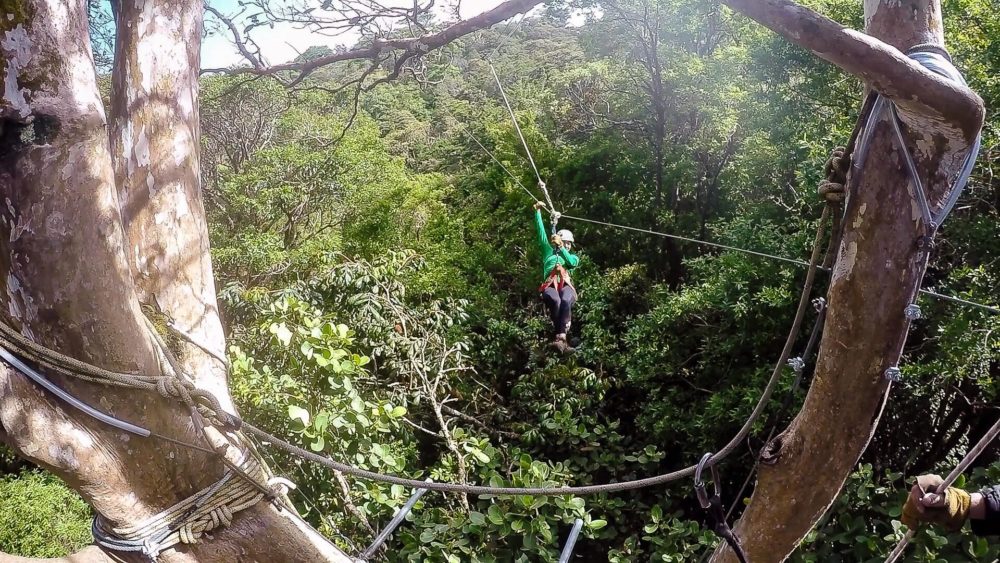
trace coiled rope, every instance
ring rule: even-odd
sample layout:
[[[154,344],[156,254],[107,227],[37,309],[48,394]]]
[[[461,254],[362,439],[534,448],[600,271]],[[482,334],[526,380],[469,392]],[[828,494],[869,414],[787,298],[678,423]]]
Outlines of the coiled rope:
[[[234,514],[252,507],[267,497],[244,479],[236,478],[235,470],[227,470],[220,480],[203,490],[138,524],[119,527],[112,526],[100,513],[93,519],[92,532],[96,543],[104,548],[121,552],[140,552],[154,560],[165,550],[180,544],[196,544],[207,532],[231,525]],[[246,452],[237,465],[243,473],[260,482],[268,482],[270,478],[264,467],[251,455]]]

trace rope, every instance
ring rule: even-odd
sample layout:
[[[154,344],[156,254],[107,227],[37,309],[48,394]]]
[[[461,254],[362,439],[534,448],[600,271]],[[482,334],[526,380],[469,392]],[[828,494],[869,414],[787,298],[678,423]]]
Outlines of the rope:
[[[265,499],[265,495],[242,479],[234,479],[235,470],[228,470],[220,480],[199,492],[136,525],[117,527],[113,526],[99,513],[92,522],[92,532],[97,544],[105,548],[122,552],[140,552],[154,560],[165,550],[180,544],[195,544],[209,531],[231,525],[234,515],[255,505]],[[238,465],[241,470],[261,483],[268,482],[267,472],[253,457],[244,453]]]
[[[0,321],[0,346],[8,350],[46,370],[65,376],[95,383],[146,391],[156,391],[166,398],[175,399],[189,406],[193,405],[214,424],[229,428],[239,428],[239,418],[225,412],[218,400],[209,392],[196,388],[192,382],[161,375],[152,376],[117,372],[100,368],[47,348],[22,335],[12,327]]]
[[[244,431],[291,454],[339,472],[367,480],[444,492],[480,495],[523,495],[540,496],[589,495],[627,491],[660,485],[693,476],[697,465],[692,465],[679,470],[647,478],[598,485],[530,488],[516,487],[494,487],[451,483],[427,482],[374,472],[342,463],[325,456],[308,451],[270,434],[244,421],[243,427]],[[829,206],[826,206],[818,223],[809,268],[792,325],[781,354],[756,406],[737,434],[717,453],[708,460],[706,466],[710,467],[724,459],[734,452],[750,432],[754,424],[765,409],[785,367],[800,330],[803,318],[808,307],[821,252],[824,227],[829,217]]]
[[[968,468],[1000,433],[1000,420],[998,420],[963,458],[959,464],[945,477],[942,483],[935,492],[941,496]],[[885,563],[895,563],[903,554],[906,548],[915,535],[916,530],[908,530],[885,561]]]
[[[528,158],[537,180],[538,184],[544,195],[550,211],[555,218],[557,212],[550,195],[537,167],[532,154],[520,127],[496,70],[492,63],[488,62],[489,66],[514,125],[516,131]]]

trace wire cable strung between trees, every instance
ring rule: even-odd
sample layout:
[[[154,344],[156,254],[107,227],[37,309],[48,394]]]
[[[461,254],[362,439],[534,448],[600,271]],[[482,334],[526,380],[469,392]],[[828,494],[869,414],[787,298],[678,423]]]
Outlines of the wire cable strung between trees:
[[[554,222],[560,219],[566,219],[657,236],[708,247],[731,251],[792,264],[803,267],[809,267],[809,262],[799,259],[718,243],[637,227],[557,212],[545,186],[541,178],[530,151],[517,123],[494,67],[490,66],[504,99],[518,134],[528,155],[529,160],[545,196]],[[873,91],[866,98],[849,141],[844,150],[847,155],[852,155],[861,134],[870,128],[869,118],[872,114],[878,100],[878,95]],[[537,200],[537,196],[477,138],[463,122],[463,130],[487,156],[497,164],[532,200]],[[919,293],[933,299],[945,301],[974,308],[994,314],[1000,314],[1000,308],[969,300],[943,294],[927,289],[920,289]],[[860,169],[866,158],[867,143],[862,140],[859,159],[853,164]],[[967,181],[969,161],[967,161],[957,182]],[[830,187],[829,183],[824,182],[819,186],[820,195],[827,196]],[[948,210],[954,205],[954,198],[949,198]],[[829,272],[829,268],[819,266],[820,271]]]
[[[497,487],[421,481],[364,470],[300,448],[221,410],[217,398],[206,391],[197,390],[193,391],[181,385],[183,373],[177,373],[178,378],[164,375],[150,376],[117,373],[70,358],[24,337],[10,326],[0,321],[0,344],[9,350],[37,362],[66,376],[82,378],[88,381],[147,391],[161,390],[162,396],[182,402],[222,427],[237,431],[242,430],[295,456],[356,477],[387,483],[444,492],[485,495],[526,495],[541,496],[586,495],[619,492],[654,486],[693,476],[697,465],[652,477],[597,485],[553,487]],[[753,425],[765,409],[776,387],[798,335],[812,289],[818,265],[825,224],[829,214],[826,206],[815,237],[810,266],[793,323],[782,353],[756,406],[737,434],[704,465],[708,468],[716,464],[736,450],[752,429]],[[174,389],[167,381],[176,381],[181,390]],[[185,442],[173,441],[181,446],[188,447]]]

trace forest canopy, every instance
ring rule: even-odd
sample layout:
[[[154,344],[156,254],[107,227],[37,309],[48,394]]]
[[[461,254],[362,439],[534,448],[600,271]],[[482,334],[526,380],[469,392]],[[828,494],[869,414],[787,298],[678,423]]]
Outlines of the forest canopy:
[[[518,487],[584,485],[631,480],[683,468],[728,442],[751,413],[781,352],[807,272],[801,265],[699,244],[691,239],[807,262],[824,201],[816,194],[830,152],[850,138],[865,93],[863,83],[713,0],[611,0],[591,5],[550,4],[405,60],[347,60],[307,72],[209,72],[200,77],[201,185],[234,401],[244,419],[308,448],[367,470],[435,481]],[[834,505],[795,551],[791,561],[881,561],[901,535],[899,516],[913,476],[930,471],[945,474],[996,419],[1000,319],[988,311],[923,297],[900,364],[902,369],[874,437]],[[575,519],[585,521],[575,560],[689,562],[707,558],[718,543],[687,479],[667,486],[594,496],[514,497],[425,494],[380,554],[388,561],[555,562]],[[988,116],[977,166],[932,252],[923,288],[981,303],[995,303],[1000,277],[1000,187],[991,171],[998,135]],[[298,486],[289,497],[306,520],[346,553],[359,554],[413,491],[332,473],[261,444],[264,461]],[[70,490],[36,466],[4,453],[0,488],[23,518],[0,518],[0,551],[39,557],[65,554],[90,543],[88,510]],[[534,165],[561,214],[640,230],[563,218],[558,227],[572,229],[581,263],[572,276],[579,294],[570,331],[577,352],[561,357],[548,348],[552,328],[537,296],[542,259],[536,244],[532,206],[541,195]],[[1000,15],[986,2],[956,0],[943,4],[947,49],[988,109],[1000,104]],[[772,399],[741,449],[719,465],[724,504],[735,522],[752,493],[758,456],[768,439],[788,425],[802,404],[814,366],[806,359],[803,379],[788,366]],[[1000,557],[1000,547],[964,531],[949,534],[929,528],[918,535],[911,555],[925,562]],[[851,28],[865,27],[860,1],[810,0],[807,5]],[[961,485],[970,489],[1000,480],[999,448],[991,446]],[[97,55],[112,51],[108,9],[95,5],[92,35]],[[339,51],[317,45],[291,64],[334,55]],[[503,84],[525,144],[508,113],[492,70]],[[428,31],[444,24],[426,15]],[[831,278],[818,274],[819,295]]]

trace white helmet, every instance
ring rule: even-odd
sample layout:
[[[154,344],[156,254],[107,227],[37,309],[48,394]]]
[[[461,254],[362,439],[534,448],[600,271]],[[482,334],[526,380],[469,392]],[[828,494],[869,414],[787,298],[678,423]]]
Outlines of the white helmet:
[[[574,243],[575,241],[572,232],[565,229],[557,231],[556,235],[560,237],[560,239],[566,242]]]

